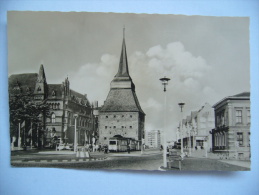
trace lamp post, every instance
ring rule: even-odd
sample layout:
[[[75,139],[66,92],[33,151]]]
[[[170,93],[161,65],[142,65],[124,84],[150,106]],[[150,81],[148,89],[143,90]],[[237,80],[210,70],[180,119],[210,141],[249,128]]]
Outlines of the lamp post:
[[[163,91],[165,92],[164,95],[164,105],[165,107],[164,116],[165,114],[164,119],[164,145],[163,156],[163,160],[164,168],[168,167],[167,166],[167,162],[166,153],[167,149],[166,144],[166,115],[167,117],[166,110],[167,109],[166,106],[166,85],[168,85],[168,81],[170,81],[170,79],[165,77],[163,78],[161,78],[160,81],[161,81],[163,86],[164,86],[164,90]]]
[[[75,121],[75,125],[74,136],[74,152],[76,152],[77,138],[76,130],[77,120],[78,114],[74,114]]]
[[[189,147],[189,156],[191,156],[191,131],[190,126],[188,127],[189,131],[189,145],[188,143]]]
[[[183,113],[183,108],[185,104],[186,103],[178,103],[178,104],[181,109],[181,125],[180,129],[181,141],[181,155],[183,155],[183,126],[182,122],[183,118],[182,120],[183,117],[182,114],[183,116],[182,111]]]

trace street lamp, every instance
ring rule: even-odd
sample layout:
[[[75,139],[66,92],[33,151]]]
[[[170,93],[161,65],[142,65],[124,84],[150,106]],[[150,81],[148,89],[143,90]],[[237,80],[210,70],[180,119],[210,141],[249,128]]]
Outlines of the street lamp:
[[[77,120],[78,114],[74,114],[75,121],[75,125],[74,138],[74,152],[76,152],[77,138],[76,130]]]
[[[164,93],[164,101],[165,111],[164,115],[165,113],[164,120],[164,143],[163,158],[164,168],[168,167],[167,166],[167,162],[166,153],[167,150],[166,145],[166,120],[167,113],[166,115],[166,93]],[[164,90],[162,91],[166,92],[166,85],[168,85],[168,81],[170,81],[170,79],[165,77],[160,79],[159,79],[162,83],[163,87],[164,85]]]
[[[182,125],[183,115],[182,117],[183,113],[182,115],[184,105],[186,104],[184,103],[178,103],[178,104],[181,109],[181,125],[180,129],[181,141],[181,155],[183,155],[183,123]]]

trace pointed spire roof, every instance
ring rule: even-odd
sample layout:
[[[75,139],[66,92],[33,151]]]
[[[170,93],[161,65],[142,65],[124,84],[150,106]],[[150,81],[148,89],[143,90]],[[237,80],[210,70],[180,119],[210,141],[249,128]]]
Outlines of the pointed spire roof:
[[[110,91],[103,106],[100,111],[101,112],[139,112],[145,115],[145,114],[141,108],[135,91],[135,86],[129,74],[126,50],[125,37],[125,27],[123,30],[123,39],[121,55],[119,67],[118,72],[115,76],[110,85]]]
[[[117,77],[129,77],[128,65],[127,58],[126,48],[125,37],[125,28],[123,28],[123,38],[122,47],[120,59],[118,73],[114,76]]]
[[[42,63],[39,70],[38,78],[38,82],[46,82],[46,80],[44,68]]]

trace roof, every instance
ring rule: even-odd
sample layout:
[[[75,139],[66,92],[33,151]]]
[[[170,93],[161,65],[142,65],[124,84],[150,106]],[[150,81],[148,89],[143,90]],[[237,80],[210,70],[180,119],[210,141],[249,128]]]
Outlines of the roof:
[[[234,97],[250,97],[250,92],[244,92],[231,96]]]
[[[101,112],[125,112],[140,112],[144,114],[145,114],[141,108],[139,103],[135,92],[131,89],[111,89],[103,106],[100,111]]]
[[[36,73],[28,73],[24,74],[15,74],[11,75],[8,79],[9,87],[8,85],[9,93],[13,93],[12,92],[15,87],[19,87],[22,91],[23,92],[24,92],[28,89],[32,92],[34,91],[36,80],[37,82],[38,74]]]
[[[62,85],[60,84],[48,84],[48,97],[52,98],[53,97],[52,94],[54,90],[55,93],[55,98],[59,98],[58,99],[62,98]]]
[[[187,117],[186,119],[189,124],[191,121],[191,116],[187,116]]]
[[[224,98],[215,104],[213,105],[213,109],[214,108],[223,102],[227,100],[250,100],[250,92],[243,92],[235,95],[229,96],[228,96]]]
[[[82,103],[81,101],[83,101],[83,103],[84,104],[88,106],[90,106],[89,100],[87,99],[86,95],[84,95],[73,90],[70,90],[70,94],[72,98],[73,96],[78,99],[76,100],[80,103]]]
[[[117,77],[129,77],[128,64],[127,59],[127,55],[126,48],[125,39],[124,35],[125,29],[123,29],[123,38],[122,47],[119,66],[118,73],[114,76]]]
[[[195,118],[197,115],[198,111],[192,111],[191,114],[191,118]]]

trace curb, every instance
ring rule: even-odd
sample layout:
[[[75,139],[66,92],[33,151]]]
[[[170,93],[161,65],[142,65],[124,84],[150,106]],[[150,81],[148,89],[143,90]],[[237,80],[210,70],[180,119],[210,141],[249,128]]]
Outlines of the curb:
[[[11,159],[11,163],[68,163],[83,162],[100,161],[106,160],[109,158],[105,157],[103,158],[84,158],[68,159],[53,159],[45,160],[47,159],[41,160],[14,160],[12,161]]]

